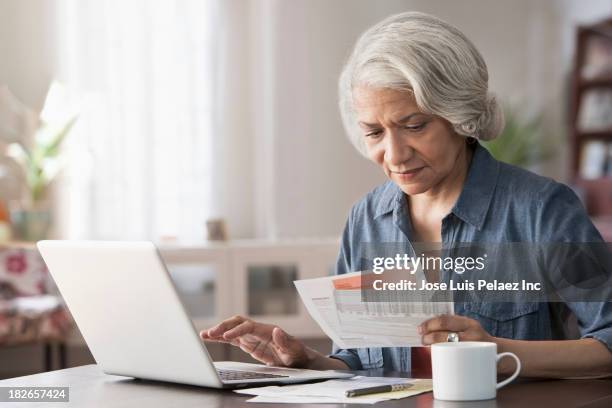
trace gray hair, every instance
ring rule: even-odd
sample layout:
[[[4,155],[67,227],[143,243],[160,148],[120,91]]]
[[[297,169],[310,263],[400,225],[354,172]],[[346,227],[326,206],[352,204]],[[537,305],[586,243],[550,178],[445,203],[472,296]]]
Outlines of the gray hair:
[[[417,105],[421,111],[438,116],[450,122],[457,134],[484,140],[491,140],[498,136],[504,125],[503,113],[495,97],[488,92],[488,74],[486,65],[481,55],[468,38],[455,27],[433,16],[418,12],[406,12],[389,17],[369,29],[361,35],[342,71],[339,82],[339,102],[343,123],[352,143],[362,154],[366,155],[364,139],[357,125],[353,104],[353,88],[359,85],[408,91],[414,95]]]

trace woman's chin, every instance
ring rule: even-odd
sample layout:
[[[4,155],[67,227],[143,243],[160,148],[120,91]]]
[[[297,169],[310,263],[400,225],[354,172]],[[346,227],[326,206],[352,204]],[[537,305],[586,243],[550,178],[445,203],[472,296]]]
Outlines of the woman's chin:
[[[430,188],[429,184],[416,182],[414,183],[400,183],[394,180],[394,181],[403,192],[408,195],[416,195],[421,194],[429,190]]]
[[[409,195],[415,195],[423,193],[429,190],[432,185],[427,169],[421,169],[415,173],[409,174],[405,174],[387,173],[388,177],[405,193]]]

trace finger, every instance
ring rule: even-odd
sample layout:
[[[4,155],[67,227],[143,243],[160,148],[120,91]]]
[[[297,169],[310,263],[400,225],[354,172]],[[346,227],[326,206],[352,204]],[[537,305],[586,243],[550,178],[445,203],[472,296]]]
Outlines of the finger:
[[[241,350],[249,354],[251,354],[255,349],[257,345],[257,342],[250,341],[243,338],[238,338],[233,341],[239,341],[239,346]]]
[[[266,364],[267,365],[277,365],[277,363],[273,356],[269,353],[265,353],[265,349],[263,348],[259,348],[254,351],[250,353],[252,357]]]
[[[269,351],[266,346],[266,342],[260,341],[261,340],[252,341],[244,340],[242,337],[240,343],[240,348],[245,352],[249,354],[254,358],[266,364],[272,365],[276,364],[274,357]]]
[[[208,329],[208,335],[211,337],[218,337],[222,335],[226,331],[236,326],[241,323],[245,320],[242,316],[237,315],[223,321],[216,325]]]
[[[282,364],[280,365],[291,367],[298,367],[303,366],[307,363],[306,359],[307,359],[306,349],[302,342],[279,328],[275,328],[272,334],[275,353],[276,357]]]
[[[239,341],[243,350],[249,353],[254,353],[258,349],[264,349],[268,346],[269,342],[263,339],[258,338],[253,336],[248,335],[246,336],[242,336],[235,339],[235,341]]]
[[[257,356],[261,354],[264,354],[269,347],[271,339],[264,339],[256,338],[254,342],[255,347],[254,348],[252,352],[253,356]]]
[[[246,320],[241,323],[235,327],[230,330],[226,331],[222,336],[225,340],[231,340],[243,335],[249,334],[253,332],[254,326],[254,322]]]
[[[441,315],[425,321],[418,326],[418,332],[423,335],[430,332],[443,331],[447,331],[458,332],[467,330],[470,327],[472,319],[462,316],[454,315]]]
[[[203,341],[210,342],[223,343],[227,344],[238,345],[238,342],[234,340],[229,341],[222,338],[212,338],[208,336],[207,331],[208,330],[204,330],[200,332],[200,337]]]
[[[243,351],[248,354],[251,354],[255,347],[250,343],[241,341],[238,339],[234,341],[238,341],[238,347]]]
[[[449,331],[438,331],[432,332],[426,334],[422,336],[422,345],[429,345],[437,343],[446,342],[448,341],[448,337]],[[464,340],[461,333],[457,333],[459,337],[459,341]]]
[[[235,346],[239,346],[239,342],[235,340],[228,341],[221,338],[210,338],[212,339],[207,339],[204,341],[209,342],[210,342],[226,344],[230,344]]]
[[[273,329],[272,336],[273,341],[280,351],[285,353],[292,354],[296,353],[299,350],[298,345],[299,341],[292,336],[291,336],[283,330],[277,327]]]
[[[215,340],[219,342],[229,344],[233,346],[240,347],[240,343],[241,344],[239,339],[234,339],[230,341],[222,340]]]
[[[245,318],[241,316],[234,316],[228,319],[227,319],[213,327],[208,330],[208,336],[212,338],[220,337],[228,330],[229,330],[243,322]]]
[[[216,338],[211,337],[208,333],[209,331],[209,329],[204,329],[206,330],[201,330],[199,333],[199,335],[202,340],[211,341],[216,341],[220,339]]]
[[[287,337],[287,333],[286,333],[281,329],[277,327],[273,329],[272,334],[272,338],[274,343],[281,351],[286,352],[289,350],[289,340]]]

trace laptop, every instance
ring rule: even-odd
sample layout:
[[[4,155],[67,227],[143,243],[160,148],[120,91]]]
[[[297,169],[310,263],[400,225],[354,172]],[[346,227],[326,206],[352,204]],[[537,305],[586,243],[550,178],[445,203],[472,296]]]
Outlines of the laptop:
[[[73,317],[98,365],[108,374],[218,388],[230,388],[275,383],[295,383],[326,379],[352,377],[351,373],[287,368],[227,361],[214,363],[187,314],[169,274],[154,244],[150,242],[73,241],[45,240],[36,244]]]

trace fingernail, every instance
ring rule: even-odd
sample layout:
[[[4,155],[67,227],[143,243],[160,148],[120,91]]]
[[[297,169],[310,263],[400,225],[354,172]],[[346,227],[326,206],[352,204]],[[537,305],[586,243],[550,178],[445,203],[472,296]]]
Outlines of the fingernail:
[[[418,335],[419,334],[423,334],[423,328],[420,324],[417,328]]]

